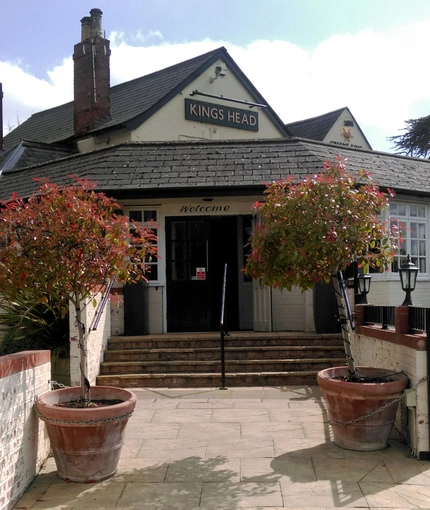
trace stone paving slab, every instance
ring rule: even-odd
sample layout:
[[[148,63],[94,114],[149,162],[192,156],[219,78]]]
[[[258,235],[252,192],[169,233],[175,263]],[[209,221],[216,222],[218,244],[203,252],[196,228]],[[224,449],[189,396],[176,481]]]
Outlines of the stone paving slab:
[[[57,478],[54,460],[50,458],[14,509],[57,510],[131,510],[135,509],[234,510],[278,510],[288,508],[297,510],[346,508],[385,509],[399,510],[415,508],[430,508],[430,463],[411,458],[409,449],[394,432],[388,449],[376,452],[354,452],[337,447],[332,441],[332,433],[327,421],[325,405],[318,387],[214,389],[136,389],[138,406],[128,425],[117,473],[111,479],[91,484],[68,483]]]

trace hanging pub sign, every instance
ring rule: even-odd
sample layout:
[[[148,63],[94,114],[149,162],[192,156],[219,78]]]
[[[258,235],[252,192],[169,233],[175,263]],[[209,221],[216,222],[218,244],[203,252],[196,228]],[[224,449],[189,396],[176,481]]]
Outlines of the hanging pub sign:
[[[198,101],[187,98],[185,100],[185,119],[190,120],[203,122],[252,131],[258,131],[258,112],[240,109],[221,105]]]

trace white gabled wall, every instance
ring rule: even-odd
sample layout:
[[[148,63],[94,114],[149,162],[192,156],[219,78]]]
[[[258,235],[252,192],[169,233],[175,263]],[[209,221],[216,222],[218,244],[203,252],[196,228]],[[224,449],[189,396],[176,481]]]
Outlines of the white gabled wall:
[[[223,100],[220,96],[236,99],[243,101],[255,102],[255,100],[230,69],[220,59],[205,71],[140,126],[132,132],[132,141],[202,140],[241,140],[272,138],[284,138],[285,136],[272,121],[268,116],[266,108],[254,107],[251,111],[249,105]],[[185,120],[185,98],[216,105],[225,106],[245,111],[258,112],[259,124],[259,131],[253,131],[204,122]],[[211,83],[216,66],[226,67],[225,75],[218,78]],[[195,90],[216,96],[217,98],[198,95],[190,96]]]

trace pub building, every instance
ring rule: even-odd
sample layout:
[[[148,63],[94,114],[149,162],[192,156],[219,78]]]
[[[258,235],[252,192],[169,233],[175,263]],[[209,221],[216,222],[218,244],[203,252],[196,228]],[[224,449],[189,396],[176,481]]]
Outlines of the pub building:
[[[89,16],[82,18],[82,40],[74,46],[74,101],[36,113],[0,140],[1,199],[8,199],[14,191],[25,197],[37,186],[31,177],[46,177],[59,184],[69,183],[68,175],[77,174],[98,184],[98,189],[117,199],[126,215],[157,233],[159,257],[149,262],[148,284],[114,288],[113,292],[125,295],[121,308],[112,308],[111,333],[115,335],[219,330],[221,295],[224,268],[227,263],[227,314],[229,330],[330,332],[337,331],[336,310],[330,286],[317,284],[315,290],[302,293],[298,288],[289,292],[263,287],[243,274],[248,239],[253,227],[253,204],[264,198],[265,183],[292,175],[298,177],[319,172],[326,160],[334,161],[337,155],[347,158],[351,172],[362,167],[373,173],[376,182],[383,188],[389,187],[397,191],[389,212],[408,227],[404,248],[420,269],[419,279],[422,283],[414,295],[416,304],[428,305],[428,223],[430,200],[428,181],[430,165],[427,161],[373,151],[349,109],[344,108],[306,120],[285,124],[241,70],[223,47],[142,77],[110,87],[109,62],[111,49],[102,29],[102,11],[93,8]],[[401,293],[396,261],[391,272],[373,275],[371,298],[374,304],[400,304]]]

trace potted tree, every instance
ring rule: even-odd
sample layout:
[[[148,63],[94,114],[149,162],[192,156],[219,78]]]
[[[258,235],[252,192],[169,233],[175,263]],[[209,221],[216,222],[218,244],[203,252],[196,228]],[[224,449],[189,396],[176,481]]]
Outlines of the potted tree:
[[[70,185],[60,186],[45,180],[40,180],[38,188],[27,201],[15,195],[8,201],[3,202],[0,217],[0,235],[3,242],[0,249],[0,292],[4,300],[14,302],[17,297],[25,295],[34,303],[54,303],[58,316],[65,316],[71,303],[76,317],[80,355],[81,385],[48,392],[38,397],[35,406],[39,417],[45,421],[60,478],[81,482],[101,480],[114,474],[117,468],[125,426],[136,405],[136,397],[132,391],[119,388],[91,386],[87,376],[88,333],[82,326],[82,308],[106,292],[108,284],[115,278],[122,282],[137,281],[145,278],[145,260],[155,255],[153,234],[135,224],[131,226],[128,218],[120,214],[119,207],[114,200],[95,190],[95,185],[88,181],[74,176]]]
[[[394,225],[382,223],[378,220],[378,213],[387,206],[391,191],[384,193],[374,184],[369,173],[361,169],[355,177],[347,172],[345,163],[339,158],[334,162],[325,164],[322,173],[296,181],[291,178],[267,185],[265,201],[255,205],[256,213],[260,219],[251,238],[251,249],[245,270],[248,275],[259,280],[261,284],[289,290],[296,285],[304,291],[313,288],[317,282],[333,282],[348,364],[344,367],[336,367],[321,371],[318,375],[318,382],[325,395],[329,418],[333,426],[334,441],[345,448],[364,450],[380,449],[386,447],[397,406],[393,404],[406,386],[409,379],[405,375],[378,368],[356,366],[351,349],[351,337],[352,322],[342,272],[351,264],[356,262],[366,271],[369,266],[382,271],[388,269],[401,238]]]

